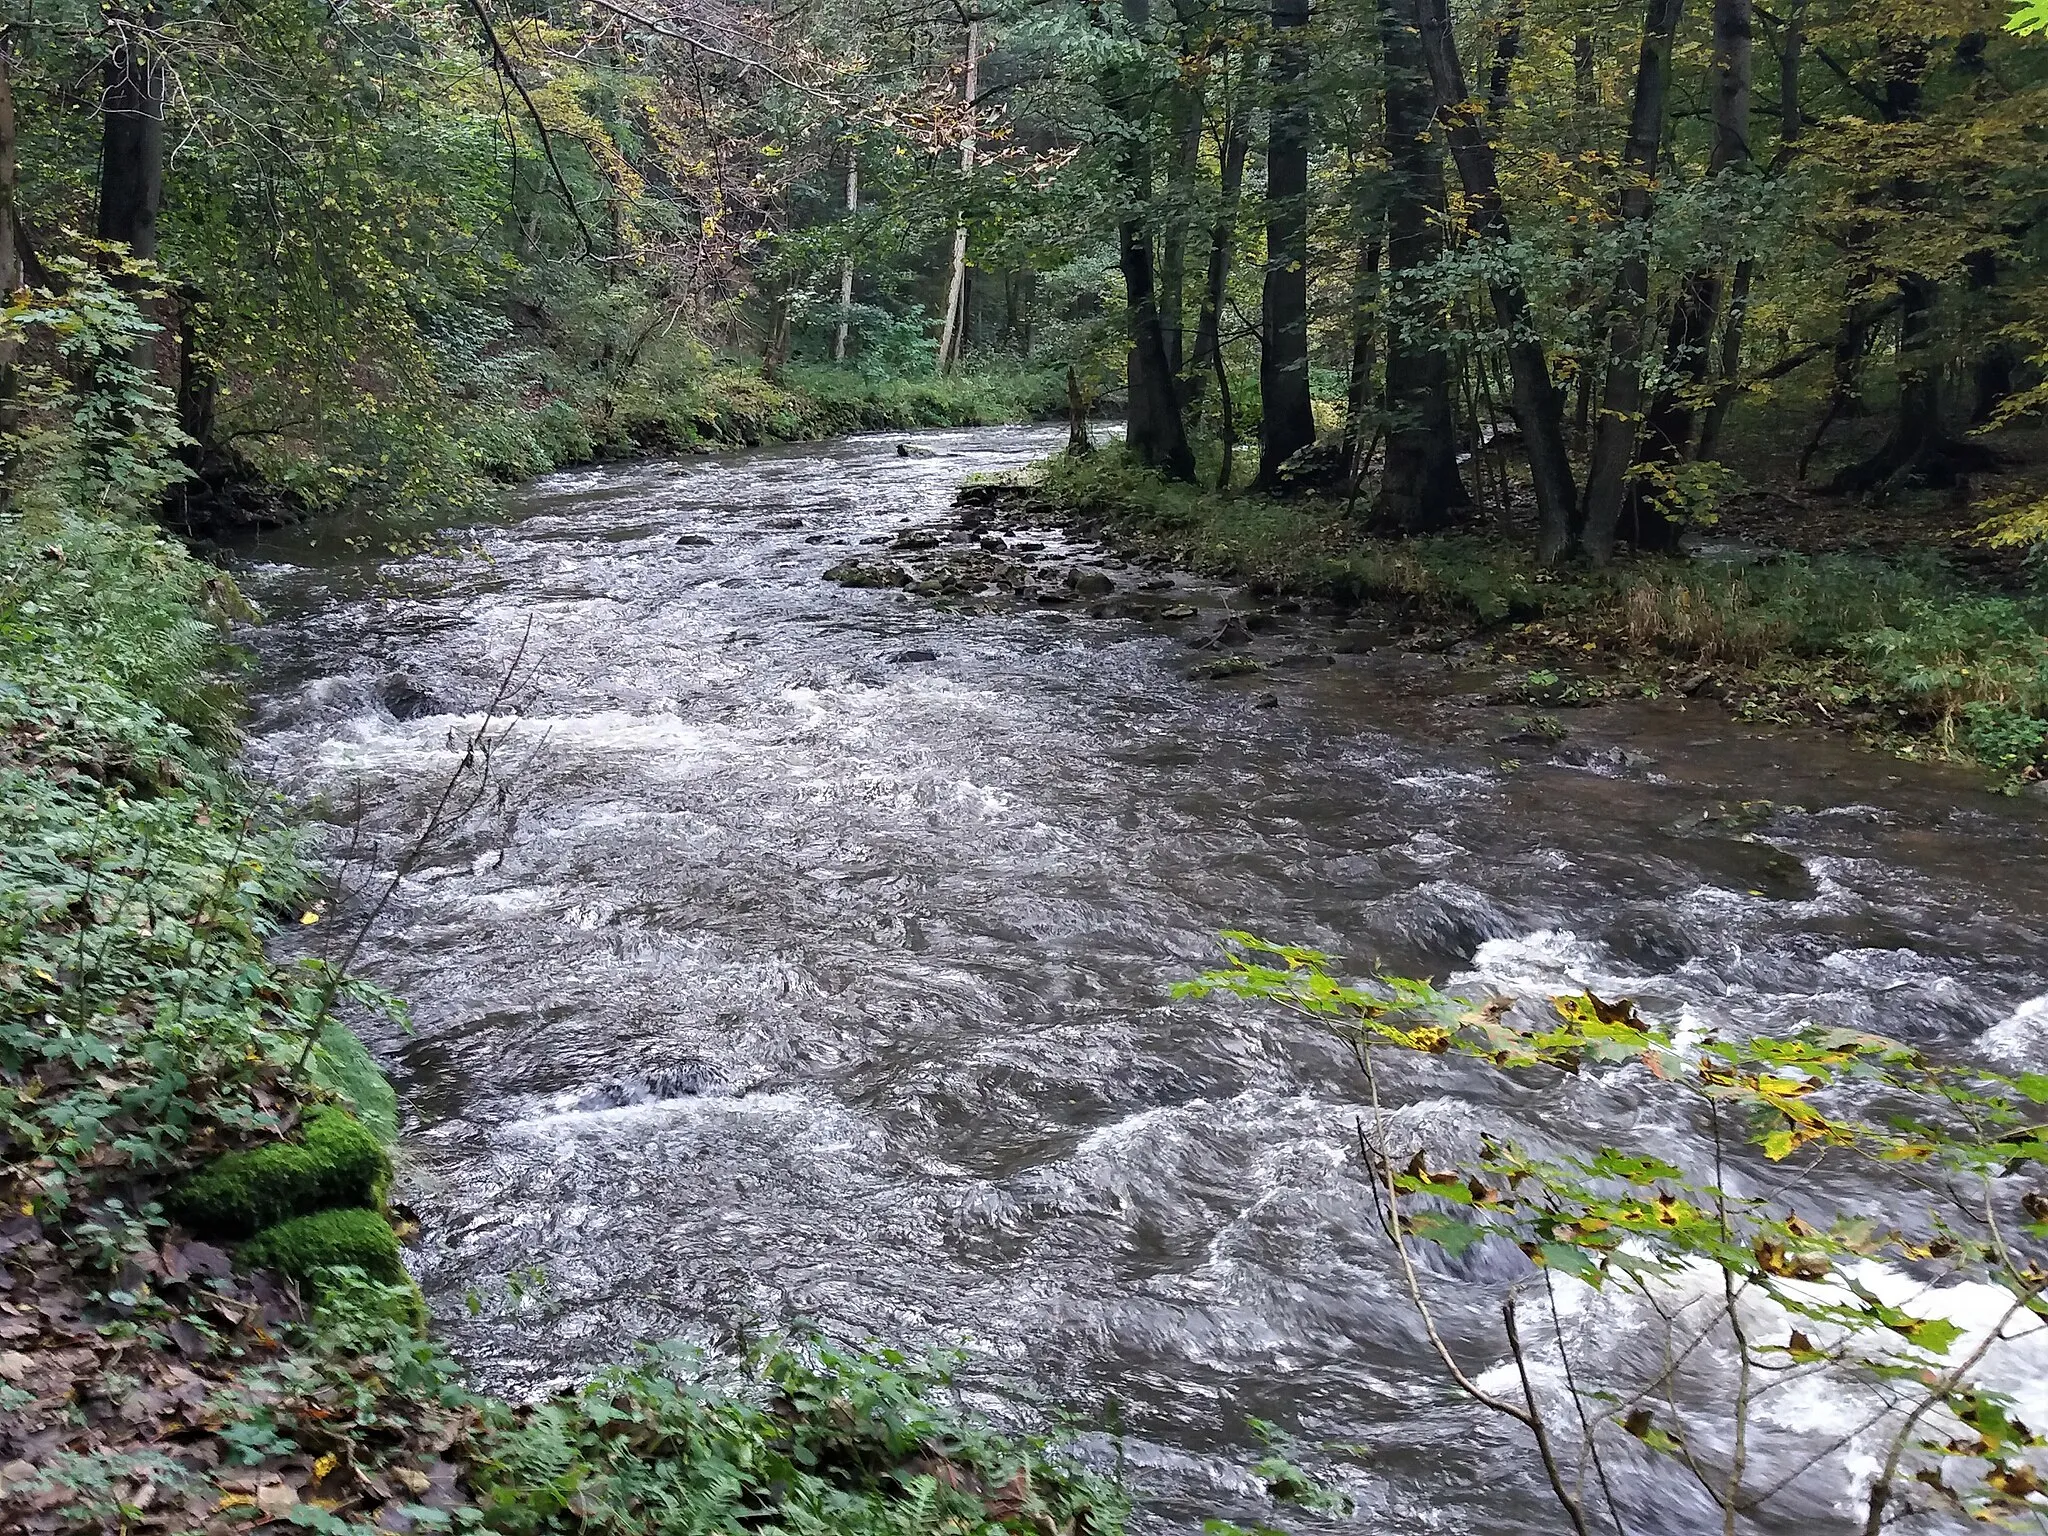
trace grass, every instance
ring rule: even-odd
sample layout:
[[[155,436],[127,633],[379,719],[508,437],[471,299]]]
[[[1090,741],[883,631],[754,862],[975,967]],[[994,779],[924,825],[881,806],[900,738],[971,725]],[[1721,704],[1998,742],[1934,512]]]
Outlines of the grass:
[[[1986,591],[1966,583],[1936,557],[1788,556],[1746,563],[1644,557],[1601,570],[1543,571],[1524,549],[1473,535],[1394,541],[1369,537],[1340,503],[1225,494],[1161,482],[1114,450],[1048,463],[1036,489],[1044,500],[1131,550],[1165,557],[1203,574],[1348,605],[1386,603],[1418,619],[1483,629],[1506,651],[1583,657],[1589,647],[1623,684],[1656,690],[1673,671],[1708,672],[1748,711],[1846,724],[1897,749],[1969,760],[2011,785],[2041,776],[2048,756],[2048,601]]]

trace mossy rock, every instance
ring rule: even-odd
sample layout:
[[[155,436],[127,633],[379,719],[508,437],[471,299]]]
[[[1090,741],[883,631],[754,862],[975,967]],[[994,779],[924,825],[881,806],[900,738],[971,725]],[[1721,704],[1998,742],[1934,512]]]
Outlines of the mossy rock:
[[[319,1110],[305,1123],[302,1141],[275,1143],[247,1151],[229,1153],[174,1186],[164,1199],[171,1216],[202,1236],[226,1239],[248,1238],[279,1223],[336,1207],[382,1207],[388,1188],[392,1165],[381,1141],[353,1115],[336,1107]]]
[[[410,1277],[402,1262],[396,1233],[381,1212],[365,1208],[346,1208],[321,1211],[270,1226],[240,1247],[236,1256],[245,1267],[266,1269],[300,1282],[317,1285],[318,1272],[325,1269],[352,1267],[385,1284],[409,1284]]]

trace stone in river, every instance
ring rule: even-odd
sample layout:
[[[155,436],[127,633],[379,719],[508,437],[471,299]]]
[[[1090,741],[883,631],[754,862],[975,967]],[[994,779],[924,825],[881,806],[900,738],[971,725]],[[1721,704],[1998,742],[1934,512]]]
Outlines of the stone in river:
[[[709,536],[699,533],[686,533],[679,536],[675,541],[678,546],[708,546],[713,544],[714,540]]]
[[[866,588],[893,588],[907,586],[911,580],[909,573],[897,566],[888,563],[850,559],[828,569],[824,574],[824,579],[849,587]]]
[[[919,648],[902,651],[889,656],[888,660],[892,663],[901,664],[938,661],[938,654],[935,650]]]

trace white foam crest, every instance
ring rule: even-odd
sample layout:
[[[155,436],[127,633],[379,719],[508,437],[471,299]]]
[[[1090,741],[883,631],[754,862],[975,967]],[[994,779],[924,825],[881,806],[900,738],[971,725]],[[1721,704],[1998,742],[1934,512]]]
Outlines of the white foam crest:
[[[735,1096],[716,1094],[685,1094],[618,1105],[585,1108],[565,1107],[552,1109],[506,1122],[504,1129],[510,1133],[535,1138],[576,1134],[580,1131],[610,1129],[638,1122],[669,1122],[685,1118],[716,1119],[816,1119],[818,1106],[799,1092],[779,1090]]]
[[[1601,1391],[1633,1392],[1631,1381],[1617,1379],[1608,1362],[1634,1349],[1654,1375],[1677,1348],[1696,1384],[1681,1394],[1695,1434],[1719,1416],[1732,1415],[1738,1366],[1731,1336],[1717,1323],[1727,1303],[1722,1269],[1697,1258],[1647,1282],[1644,1291],[1613,1285],[1599,1289],[1558,1273],[1549,1278],[1560,1332],[1573,1364],[1568,1375],[1557,1331],[1525,1329],[1524,1362],[1505,1358],[1474,1377],[1481,1389],[1519,1401],[1523,1366],[1550,1413],[1569,1413],[1574,1389],[1582,1393],[1597,1379]],[[2029,1424],[2048,1421],[2048,1323],[2016,1308],[2012,1292],[1981,1281],[1925,1282],[1884,1263],[1863,1261],[1819,1281],[1778,1281],[1781,1291],[1796,1302],[1859,1309],[1857,1289],[1916,1318],[1953,1323],[1959,1332],[1943,1351],[1924,1350],[1926,1366],[1936,1372],[1968,1364],[1967,1381],[2010,1398],[2017,1416]],[[1767,1426],[1778,1436],[1788,1465],[1812,1456],[1836,1461],[1838,1508],[1859,1510],[1910,1408],[1890,1407],[1875,1383],[1833,1358],[1790,1371],[1772,1370],[1752,1402],[1752,1426]],[[1752,1354],[1788,1347],[1796,1331],[1818,1352],[1854,1361],[1898,1360],[1899,1339],[1874,1332],[1861,1335],[1793,1311],[1753,1287],[1740,1296],[1740,1320]],[[1920,1419],[1915,1437],[1937,1442],[1968,1431],[1939,1408]],[[1752,1444],[1760,1470],[1768,1448]],[[1547,1310],[1533,1299],[1530,1312]]]
[[[2048,1064],[2048,993],[2024,1001],[2007,1017],[1984,1032],[1978,1042],[1979,1048],[1990,1055],[2015,1064],[2033,1066]]]

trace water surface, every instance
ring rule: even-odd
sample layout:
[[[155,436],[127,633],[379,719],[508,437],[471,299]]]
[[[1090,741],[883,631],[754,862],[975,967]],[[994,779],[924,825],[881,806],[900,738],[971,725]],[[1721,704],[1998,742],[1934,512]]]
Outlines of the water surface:
[[[1304,1022],[1219,1003],[1174,1003],[1171,984],[1213,961],[1215,930],[1242,925],[1406,972],[1528,996],[1579,985],[1637,997],[1652,1013],[1763,1028],[1826,1020],[2037,1061],[2047,1017],[2048,840],[2041,809],[1817,736],[1753,729],[1685,700],[1573,713],[1567,761],[1495,739],[1513,728],[1446,656],[1378,650],[1244,684],[1191,681],[1183,633],[1081,608],[960,614],[897,592],[840,590],[821,571],[907,527],[946,524],[958,482],[1050,452],[1058,431],[1009,429],[918,436],[933,457],[901,457],[892,437],[555,475],[449,548],[395,556],[336,527],[275,537],[248,553],[247,587],[268,610],[252,759],[292,796],[323,797],[357,884],[395,867],[509,668],[515,729],[495,750],[495,785],[403,880],[361,963],[414,1006],[415,1031],[373,1034],[406,1103],[407,1197],[425,1223],[413,1264],[452,1343],[488,1384],[524,1391],[672,1334],[714,1341],[799,1316],[852,1336],[969,1344],[988,1404],[1027,1419],[1044,1400],[1114,1425],[1161,1522],[1281,1518],[1257,1494],[1248,1417],[1366,1449],[1344,1476],[1361,1505],[1348,1530],[1561,1530],[1521,1440],[1448,1389],[1413,1320],[1351,1151],[1363,1092],[1345,1056]],[[1430,1063],[1393,1085],[1415,1133],[1568,1136],[1641,1107],[1481,1080]],[[1497,1284],[1485,1266],[1442,1282],[1447,1325],[1476,1368],[1498,1367]],[[1719,1529],[1682,1485],[1630,1474],[1639,1530]],[[1627,1345],[1643,1320],[1590,1307],[1572,1321],[1590,1355]],[[496,1301],[504,1276],[539,1264],[547,1290],[521,1306]],[[1307,627],[1268,646],[1330,646]],[[1719,808],[1763,798],[1774,807],[1727,820]]]

